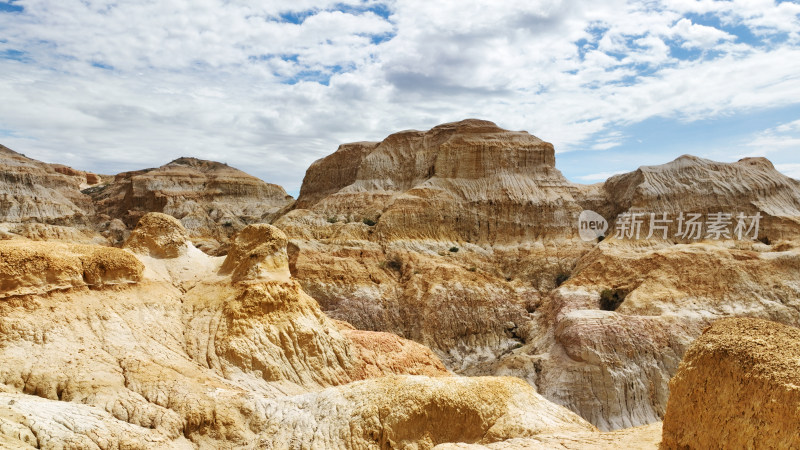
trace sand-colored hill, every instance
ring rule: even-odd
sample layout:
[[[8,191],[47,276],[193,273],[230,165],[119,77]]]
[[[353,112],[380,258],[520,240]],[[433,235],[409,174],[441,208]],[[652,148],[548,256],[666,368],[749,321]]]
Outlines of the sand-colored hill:
[[[489,444],[516,438],[597,433],[594,427],[570,411],[545,400],[527,383],[513,378],[464,378],[451,376],[432,353],[420,345],[381,333],[358,331],[329,319],[279,264],[287,259],[280,231],[264,224],[246,227],[227,258],[207,256],[186,240],[175,253],[176,238],[187,234],[178,220],[155,212],[143,217],[124,250],[38,242],[48,272],[59,276],[42,281],[69,279],[78,263],[100,251],[102,263],[116,261],[129,268],[125,284],[62,284],[30,294],[4,289],[0,315],[0,444],[15,448],[205,448],[234,447],[283,448],[304,445],[314,448],[427,448],[450,442]],[[25,279],[13,261],[27,261],[27,249],[16,241],[0,242],[9,267],[3,270],[4,277]],[[251,257],[239,258],[246,248],[255,250]],[[261,263],[272,270],[250,270]],[[241,274],[234,281],[227,273]],[[260,235],[262,244],[252,246]]]
[[[211,253],[224,255],[231,237],[247,225],[253,223],[268,223],[284,208],[292,203],[292,198],[279,186],[267,183],[236,169],[221,163],[190,158],[179,158],[159,168],[120,173],[107,185],[89,191],[96,205],[97,213],[123,221],[131,229],[145,213],[160,212],[178,218],[187,230],[197,246]]]
[[[492,122],[471,119],[437,126],[427,131],[405,131],[391,135],[379,143],[361,143],[342,145],[337,152],[316,162],[308,169],[296,207],[310,210],[327,219],[376,222],[375,233],[385,239],[431,239],[480,243],[516,242],[540,236],[571,234],[563,225],[581,210],[573,197],[577,189],[556,170],[553,146],[525,132],[513,132],[499,128]]]
[[[295,209],[274,222],[289,235],[289,265],[292,273],[330,316],[353,323],[357,328],[392,332],[430,346],[452,370],[469,375],[513,375],[525,378],[549,399],[566,406],[604,430],[650,424],[663,418],[668,398],[667,385],[688,345],[717,317],[753,315],[792,324],[798,322],[795,285],[788,283],[800,262],[795,243],[800,233],[800,183],[779,173],[765,158],[722,163],[686,156],[661,166],[644,167],[593,186],[572,185],[555,168],[551,146],[526,133],[503,130],[489,122],[469,120],[430,129],[397,133],[380,142],[348,144],[310,166]],[[679,214],[730,213],[729,239],[695,239],[676,237]],[[646,224],[638,240],[614,239],[616,216],[626,212],[668,214],[673,221],[666,240],[657,233],[649,239]],[[608,239],[600,244],[577,239],[580,210],[593,209],[609,220]],[[733,230],[739,213],[749,218],[760,214],[759,229],[739,240]],[[625,300],[616,311],[604,311],[599,298],[604,290]],[[483,217],[493,218],[485,228]]]
[[[346,144],[310,167],[294,208],[284,192],[222,164],[183,158],[158,169],[120,174],[113,183],[90,191],[102,211],[97,230],[118,243],[130,233],[120,219],[139,224],[119,253],[107,254],[124,262],[135,254],[142,271],[92,265],[100,250],[68,244],[29,245],[20,236],[88,242],[98,236],[64,226],[31,223],[0,251],[37,261],[28,269],[21,263],[5,270],[10,324],[0,330],[19,330],[33,342],[66,342],[69,349],[87,336],[106,353],[93,353],[87,361],[113,361],[99,372],[141,373],[121,366],[122,348],[136,348],[135,360],[147,362],[135,393],[175,414],[174,421],[193,425],[169,428],[189,441],[153,436],[175,445],[267,439],[256,431],[300,439],[309,423],[319,427],[321,447],[339,440],[363,446],[423,440],[426,447],[455,441],[427,429],[409,438],[367,424],[355,431],[339,423],[320,422],[329,405],[371,423],[387,415],[366,405],[336,400],[354,391],[381,406],[385,392],[366,381],[356,389],[349,383],[390,374],[425,375],[516,376],[545,398],[568,408],[602,430],[627,430],[602,434],[584,424],[573,430],[570,415],[553,420],[573,431],[532,433],[540,412],[525,413],[514,426],[527,432],[459,442],[498,448],[577,447],[638,440],[652,446],[669,401],[669,383],[687,349],[709,324],[724,317],[753,316],[791,325],[800,325],[796,274],[800,267],[800,183],[782,175],[764,158],[722,164],[687,155],[665,165],[644,167],[590,187],[568,183],[556,168],[552,146],[525,132],[507,131],[487,121],[467,120],[427,130],[396,133],[381,142]],[[762,218],[751,236],[716,239],[675,237],[677,222],[671,222],[666,240],[643,229],[639,240],[613,237],[618,213],[652,213],[669,215],[729,213]],[[611,222],[604,241],[578,238],[578,217],[583,209],[593,209]],[[226,412],[219,413],[198,390],[195,379],[226,390]],[[58,335],[40,329],[75,315],[75,304],[84,316],[68,321],[78,331]],[[448,390],[447,382],[398,377],[399,386]],[[137,383],[113,381],[111,391],[127,393]],[[274,403],[232,400],[256,392]],[[184,381],[166,386],[151,384],[166,376]],[[208,422],[215,413],[230,418],[228,425]],[[436,402],[426,404],[426,418],[440,413]],[[52,381],[38,390],[49,392],[67,384]],[[11,393],[32,392],[15,380]],[[21,311],[22,305],[34,311],[35,324]],[[36,343],[29,353],[48,361]],[[513,396],[537,398],[515,386]],[[442,393],[460,411],[469,407]],[[143,215],[152,209],[172,215]],[[7,367],[27,366],[17,358]],[[184,406],[173,397],[190,398]],[[28,380],[28,372],[12,376]]]
[[[94,207],[90,198],[79,191],[88,186],[89,182],[98,183],[99,177],[61,165],[49,164],[34,160],[0,145],[0,223],[23,224],[30,223],[74,226],[87,224],[94,213]]]
[[[720,320],[704,332],[690,347],[677,373],[670,383],[671,396],[664,421],[662,449],[693,448],[797,448],[800,444],[798,425],[800,419],[800,329],[760,319],[739,318]]]
[[[660,215],[666,213],[671,220],[669,236],[674,239],[679,229],[677,219],[680,214],[700,213],[706,219],[708,214],[722,213],[732,215],[731,232],[739,214],[749,217],[759,213],[762,217],[757,238],[766,238],[773,240],[796,237],[800,230],[800,182],[777,171],[770,161],[765,158],[746,158],[733,163],[722,163],[688,155],[684,155],[669,163],[656,166],[644,166],[632,172],[614,176],[602,185],[605,200],[598,211],[611,220],[625,212],[640,212]],[[645,236],[649,230],[649,219],[642,230]],[[707,229],[702,232],[702,238],[707,235]]]

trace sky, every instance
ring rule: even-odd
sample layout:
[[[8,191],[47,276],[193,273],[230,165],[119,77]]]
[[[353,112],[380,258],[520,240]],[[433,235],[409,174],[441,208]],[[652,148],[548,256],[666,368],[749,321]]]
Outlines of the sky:
[[[158,166],[184,155],[224,162],[297,194],[307,167],[345,142],[382,139],[394,132],[410,129],[425,130],[442,123],[471,118],[489,119],[503,128],[526,131],[555,145],[558,168],[573,182],[594,183],[644,165],[663,164],[687,153],[719,161],[735,161],[746,156],[766,156],[785,174],[800,179],[800,1],[736,0],[651,0],[644,1],[516,0],[494,1],[265,0],[0,0],[0,143],[33,158],[106,174]]]

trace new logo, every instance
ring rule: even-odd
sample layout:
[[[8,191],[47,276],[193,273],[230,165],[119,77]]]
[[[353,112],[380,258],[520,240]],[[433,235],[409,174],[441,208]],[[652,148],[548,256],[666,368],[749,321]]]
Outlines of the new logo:
[[[596,241],[600,236],[604,236],[609,226],[607,221],[602,216],[595,212],[590,210],[584,210],[579,217],[579,232],[580,238],[584,241]]]

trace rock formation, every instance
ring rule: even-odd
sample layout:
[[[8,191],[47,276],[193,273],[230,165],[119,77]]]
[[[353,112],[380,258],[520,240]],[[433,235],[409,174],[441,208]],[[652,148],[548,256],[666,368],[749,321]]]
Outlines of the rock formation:
[[[568,280],[544,300],[527,327],[529,332],[522,347],[486,365],[478,366],[464,373],[484,373],[521,376],[534,384],[542,395],[577,412],[601,429],[617,429],[658,421],[665,413],[669,392],[667,384],[688,347],[713,320],[730,316],[754,316],[800,326],[799,304],[800,292],[793,284],[783,281],[792,278],[800,266],[800,254],[796,246],[787,244],[779,250],[760,243],[740,244],[736,247],[712,243],[678,244],[653,243],[636,246],[613,240],[603,242],[581,260]],[[616,297],[622,302],[606,302]]]
[[[189,239],[188,233],[179,221],[173,217],[162,213],[148,213],[140,219],[135,230],[130,235],[125,243],[124,247],[135,253],[145,254],[157,258],[176,258],[187,253],[189,247],[187,243]]]
[[[526,438],[517,438],[486,444],[447,443],[433,447],[437,450],[542,450],[556,449],[583,450],[589,449],[596,450],[616,450],[620,449],[633,450],[650,450],[658,448],[661,441],[662,423],[658,422],[650,425],[608,432],[599,433],[590,431],[575,431],[564,433],[545,434]]]
[[[86,225],[94,212],[91,199],[80,192],[80,188],[87,187],[87,174],[64,166],[47,164],[26,157],[0,145],[0,222],[21,223],[37,223],[51,225]]]
[[[380,143],[360,143],[343,145],[333,154],[316,162],[308,169],[296,206],[336,220],[375,221],[375,233],[386,239],[416,238],[485,243],[518,242],[535,237],[572,234],[573,230],[563,228],[580,210],[572,195],[578,192],[556,168],[553,146],[527,133],[503,130],[491,122],[472,119],[438,126],[426,132],[408,131],[393,134]]]
[[[485,121],[469,120],[437,126],[427,132],[407,131],[394,134],[379,143],[344,144],[335,153],[314,163],[308,170],[295,209],[273,223],[290,237],[290,270],[328,313],[361,329],[392,332],[430,346],[454,369],[465,368],[480,360],[491,359],[520,345],[519,326],[529,320],[528,306],[537,303],[542,288],[553,285],[558,272],[567,270],[589,245],[573,244],[560,247],[559,242],[576,234],[571,222],[582,210],[575,197],[583,191],[567,181],[555,167],[553,146],[525,132],[511,132]],[[546,236],[554,240],[545,245],[533,240]]]
[[[800,326],[800,289],[792,282],[800,268],[800,183],[782,175],[763,157],[725,164],[687,156],[661,166],[644,167],[589,187],[569,183],[555,167],[553,147],[529,134],[504,130],[487,121],[467,120],[427,130],[396,133],[379,142],[347,144],[310,166],[295,206],[282,190],[221,164],[182,158],[160,168],[119,174],[113,182],[89,189],[98,211],[92,227],[70,228],[75,219],[12,221],[0,225],[0,288],[0,395],[0,413],[0,444],[29,442],[44,446],[103,439],[111,445],[138,447],[144,441],[167,447],[313,442],[312,446],[486,448],[536,448],[657,444],[661,420],[671,407],[669,384],[690,344],[715,320],[733,316],[757,317]],[[643,230],[638,240],[614,237],[619,214],[728,214],[762,218],[757,232],[740,240],[676,237],[677,222],[671,222],[666,239]],[[578,216],[589,208],[611,222],[603,241],[584,242],[578,236]],[[99,242],[95,229],[124,250],[63,243],[31,243],[27,238]],[[48,176],[81,178],[69,169],[29,162],[15,164]],[[515,376],[530,386],[502,378],[464,379],[454,375]],[[597,429],[542,397],[579,414]],[[48,422],[90,425],[56,427]]]
[[[20,240],[0,241],[0,299],[33,294],[43,295],[55,290],[61,290],[82,287],[96,287],[118,284],[135,283],[141,280],[143,267],[131,254],[118,249],[96,246],[74,244],[35,242]]]
[[[181,221],[198,247],[210,253],[224,254],[231,237],[247,225],[253,223],[269,222],[284,208],[292,203],[292,198],[279,186],[266,183],[241,171],[220,163],[189,158],[179,158],[159,168],[120,173],[109,184],[89,191],[96,204],[98,214],[123,221],[127,227],[132,228],[145,213],[152,212],[161,212],[175,217]]]
[[[267,225],[252,225],[242,230],[227,258],[207,256],[181,237],[187,233],[178,220],[153,212],[141,218],[124,249],[24,241],[20,239],[2,242],[0,321],[0,444],[16,448],[205,448],[225,446],[291,447],[295,443],[322,448],[375,448],[406,447],[427,448],[450,442],[489,444],[520,437],[557,439],[560,434],[600,435],[582,418],[540,397],[525,381],[509,378],[463,378],[451,376],[433,354],[422,346],[387,334],[360,331],[327,318],[297,282],[285,276],[288,270],[282,232]]]
[[[0,145],[0,233],[38,240],[60,240],[73,242],[121,245],[142,216],[149,212],[162,212],[179,219],[188,230],[194,243],[208,253],[225,255],[232,236],[248,224],[270,222],[292,203],[292,199],[280,186],[269,184],[225,164],[191,158],[180,158],[160,168],[121,173],[116,176],[106,178],[58,164],[48,164],[28,158]]]
[[[437,127],[425,132],[410,131],[393,134],[382,142],[347,144],[310,166],[294,209],[273,223],[289,235],[289,270],[329,314],[363,329],[391,332],[430,346],[452,371],[470,375],[512,375],[525,378],[549,399],[566,406],[605,431],[658,422],[665,412],[669,392],[667,385],[688,346],[712,320],[726,316],[753,315],[796,325],[799,320],[796,287],[780,280],[791,279],[800,262],[796,242],[800,229],[800,183],[777,172],[763,157],[725,164],[687,156],[661,166],[644,167],[593,186],[571,185],[554,167],[553,147],[524,132],[510,132],[483,121],[469,120]],[[615,219],[621,213],[667,213],[674,221],[681,212],[706,215],[718,212],[762,217],[758,232],[746,239],[708,240],[675,238],[677,223],[672,223],[667,240],[648,236],[645,226],[639,240],[614,239]],[[578,240],[578,214],[585,209],[595,210],[612,223],[602,244]],[[616,310],[605,305],[606,296],[622,303]]]
[[[630,173],[613,176],[602,185],[605,199],[601,205],[593,205],[610,220],[625,212],[640,212],[661,214],[665,213],[675,222],[680,214],[700,213],[705,219],[708,214],[720,213],[733,214],[732,221],[736,224],[736,216],[741,213],[747,216],[762,214],[759,237],[774,240],[796,237],[800,231],[800,181],[788,177],[778,172],[767,158],[746,158],[734,163],[721,163],[688,155],[684,155],[669,163],[658,166],[644,166]],[[677,222],[670,225],[670,237],[674,238],[678,228]],[[645,224],[642,232],[647,233],[649,225]]]
[[[671,394],[663,426],[662,449],[687,448],[797,448],[800,444],[798,425],[800,421],[800,329],[758,319],[738,318],[717,321],[692,344],[670,385]]]

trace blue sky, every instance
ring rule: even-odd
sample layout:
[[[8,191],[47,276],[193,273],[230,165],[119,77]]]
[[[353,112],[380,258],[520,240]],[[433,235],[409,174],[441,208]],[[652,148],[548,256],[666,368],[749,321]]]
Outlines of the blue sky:
[[[473,117],[491,120],[504,128],[527,131],[556,145],[558,166],[573,182],[592,183],[639,166],[665,163],[685,153],[730,162],[746,156],[766,156],[787,175],[800,178],[800,5],[799,1],[735,0],[666,0],[593,2],[573,0],[442,1],[310,0],[282,1],[206,0],[202,1],[0,0],[0,143],[35,158],[106,173],[161,165],[182,155],[224,161],[297,194],[306,167],[344,142],[381,139],[399,129],[427,129],[440,123]]]

